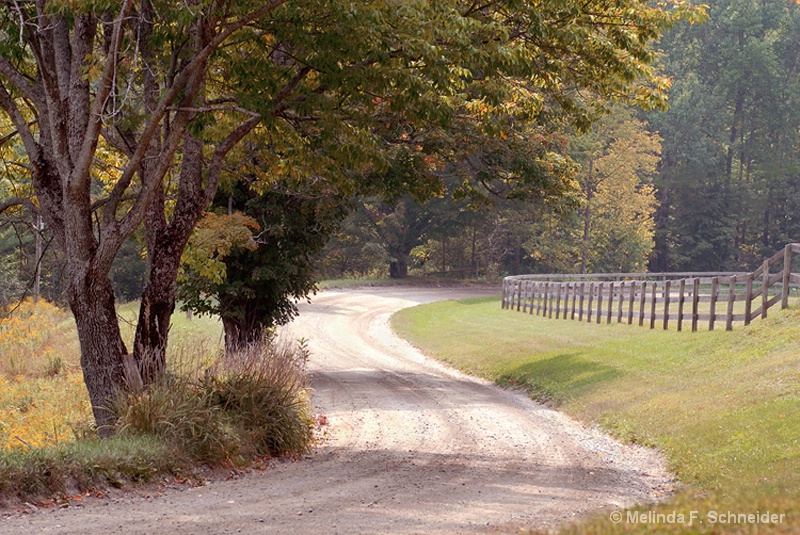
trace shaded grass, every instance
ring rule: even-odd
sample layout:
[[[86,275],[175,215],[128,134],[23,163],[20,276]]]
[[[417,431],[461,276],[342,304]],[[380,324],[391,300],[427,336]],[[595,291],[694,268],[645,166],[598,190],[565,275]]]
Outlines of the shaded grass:
[[[689,488],[655,511],[670,511],[680,507],[705,511],[714,509],[748,513],[766,509],[786,514],[786,524],[770,526],[686,525],[613,525],[606,516],[573,529],[576,533],[661,532],[747,532],[800,530],[800,345],[800,309],[772,313],[769,319],[729,332],[668,332],[618,324],[600,325],[544,318],[501,309],[498,299],[479,299],[460,302],[442,302],[401,311],[392,319],[396,331],[433,356],[506,385],[526,388],[532,397],[551,404],[587,422],[594,422],[624,440],[657,447],[665,454],[670,467]]]
[[[137,436],[133,437],[116,437],[109,439],[88,439],[56,446],[23,450],[17,449],[0,454],[0,504],[7,500],[35,501],[46,500],[111,486],[118,487],[131,482],[146,482],[166,473],[177,474],[190,466],[187,459],[154,437]]]

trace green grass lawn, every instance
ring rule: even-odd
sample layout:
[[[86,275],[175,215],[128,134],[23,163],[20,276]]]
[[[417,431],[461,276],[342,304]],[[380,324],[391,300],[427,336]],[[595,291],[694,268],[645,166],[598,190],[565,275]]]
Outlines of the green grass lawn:
[[[697,511],[704,524],[647,524],[611,523],[606,515],[569,529],[577,533],[667,532],[716,533],[800,533],[800,308],[771,312],[769,319],[730,331],[681,332],[654,330],[622,324],[600,325],[544,318],[501,309],[499,299],[492,298],[430,304],[401,311],[393,319],[394,329],[422,350],[463,370],[495,380],[501,384],[526,388],[532,397],[548,403],[584,421],[596,423],[623,440],[656,447],[664,453],[670,467],[687,486],[667,503],[638,509],[657,513],[684,512]],[[708,512],[762,513],[766,511],[786,515],[781,524],[710,524]]]

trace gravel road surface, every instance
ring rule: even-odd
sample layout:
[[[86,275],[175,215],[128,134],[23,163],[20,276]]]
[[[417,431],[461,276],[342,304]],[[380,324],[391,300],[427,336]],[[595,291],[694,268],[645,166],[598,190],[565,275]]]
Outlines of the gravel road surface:
[[[480,289],[426,288],[372,288],[318,293],[311,305],[301,305],[301,315],[290,327],[294,336],[308,338],[312,354],[309,366],[317,411],[327,419],[326,438],[314,454],[298,462],[277,462],[264,472],[255,472],[230,480],[213,480],[202,486],[140,492],[86,500],[79,506],[0,515],[0,533],[17,534],[337,534],[402,534],[519,533],[520,528],[548,529],[581,516],[652,500],[670,491],[672,480],[656,452],[617,442],[523,396],[460,373],[426,357],[392,334],[388,321],[394,311],[421,303],[488,293]]]

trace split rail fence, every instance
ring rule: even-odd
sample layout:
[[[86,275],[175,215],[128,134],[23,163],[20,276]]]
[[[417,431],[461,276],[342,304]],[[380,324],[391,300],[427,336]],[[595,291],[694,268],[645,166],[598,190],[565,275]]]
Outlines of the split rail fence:
[[[623,273],[572,275],[526,275],[505,277],[503,284],[502,308],[543,316],[598,323],[614,321],[642,326],[669,328],[671,322],[678,331],[690,327],[693,332],[702,327],[713,331],[717,325],[731,331],[735,323],[747,325],[755,318],[766,318],[769,308],[778,303],[787,308],[790,297],[800,293],[800,273],[792,271],[793,255],[800,255],[800,243],[792,243],[771,257],[752,273]]]

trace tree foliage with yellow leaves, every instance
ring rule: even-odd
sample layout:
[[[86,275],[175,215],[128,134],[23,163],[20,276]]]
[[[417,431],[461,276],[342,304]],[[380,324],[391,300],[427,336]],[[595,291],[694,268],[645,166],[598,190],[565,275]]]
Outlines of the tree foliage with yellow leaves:
[[[547,213],[534,226],[534,232],[526,247],[540,263],[547,263],[551,269],[568,273],[607,272],[631,272],[644,271],[654,244],[654,216],[657,203],[652,182],[660,156],[660,137],[646,130],[645,123],[637,119],[630,109],[615,105],[610,115],[601,120],[586,134],[573,137],[569,147],[569,154],[582,166],[577,175],[579,204],[577,210],[568,210],[562,213]]]

